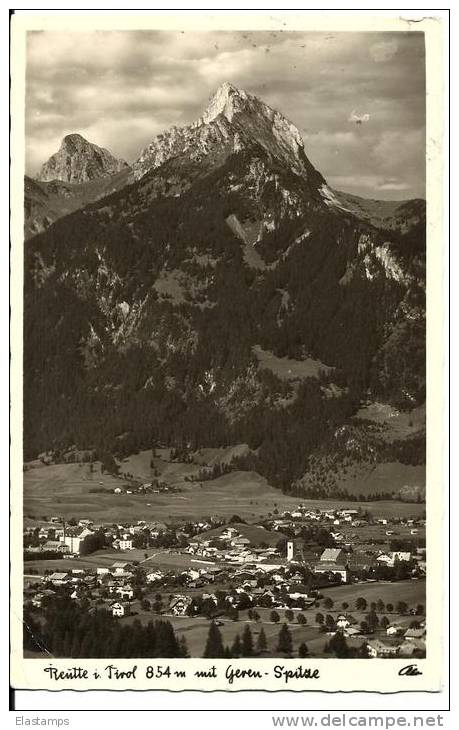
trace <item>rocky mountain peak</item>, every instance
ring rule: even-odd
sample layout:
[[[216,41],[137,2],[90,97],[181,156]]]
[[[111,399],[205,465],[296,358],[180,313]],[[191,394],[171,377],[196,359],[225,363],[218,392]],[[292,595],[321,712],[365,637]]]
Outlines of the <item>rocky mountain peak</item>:
[[[238,89],[229,82],[224,82],[211,97],[208,105],[203,115],[197,124],[207,124],[215,120],[221,113],[231,123],[234,114],[243,110],[244,104],[249,100],[249,96],[245,91]]]
[[[109,151],[90,142],[78,133],[72,133],[63,138],[59,149],[42,167],[37,177],[39,181],[46,182],[57,180],[64,182],[80,183],[115,174],[129,166],[124,160],[115,158]]]
[[[157,136],[143,152],[133,166],[134,176],[137,180],[151,170],[160,166],[170,159],[184,156],[189,160],[198,161],[204,159],[220,158],[257,146],[297,174],[309,178],[313,176],[319,184],[325,181],[314,169],[305,154],[303,140],[297,127],[281,114],[256,97],[228,82],[224,82],[212,95],[202,116],[195,122],[188,126],[180,128],[174,127]]]

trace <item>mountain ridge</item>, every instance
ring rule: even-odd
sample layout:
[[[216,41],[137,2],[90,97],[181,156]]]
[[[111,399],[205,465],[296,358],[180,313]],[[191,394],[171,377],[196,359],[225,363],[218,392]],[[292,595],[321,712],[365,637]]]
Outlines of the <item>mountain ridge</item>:
[[[205,154],[197,155],[184,146],[157,166],[145,164],[145,174],[121,188],[56,221],[47,230],[29,240],[25,258],[25,449],[29,456],[46,449],[77,443],[81,447],[97,446],[100,452],[126,454],[158,442],[194,448],[248,443],[254,455],[250,466],[287,491],[304,476],[310,459],[356,411],[361,401],[374,396],[408,410],[425,399],[425,226],[422,217],[391,231],[358,214],[358,201],[339,199],[313,167],[307,176],[299,173],[265,119],[236,151],[232,143],[240,121],[224,95],[211,104],[209,125],[222,124],[230,138],[215,135]],[[283,379],[267,368],[255,353],[272,353],[272,363],[313,360],[318,364],[316,375],[299,379]]]

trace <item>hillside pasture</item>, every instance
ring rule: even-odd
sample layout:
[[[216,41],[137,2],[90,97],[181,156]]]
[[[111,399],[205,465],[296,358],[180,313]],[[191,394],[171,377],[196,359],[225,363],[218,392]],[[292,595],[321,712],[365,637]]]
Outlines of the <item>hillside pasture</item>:
[[[199,469],[195,465],[163,463],[163,477],[168,483],[177,485],[183,491],[146,494],[134,494],[94,493],[93,488],[113,489],[117,487],[130,488],[129,480],[101,473],[100,464],[95,464],[92,473],[89,464],[58,464],[25,471],[23,475],[24,497],[24,516],[33,521],[40,521],[51,516],[86,518],[105,523],[144,520],[159,520],[165,522],[201,519],[214,515],[229,518],[236,513],[248,522],[252,522],[271,513],[294,509],[299,502],[311,508],[362,508],[369,511],[376,517],[416,517],[423,513],[426,505],[393,501],[367,502],[348,502],[341,500],[304,500],[286,495],[269,485],[265,478],[254,472],[234,471],[216,479],[202,482],[185,482],[184,478],[190,468]]]
[[[386,439],[403,439],[414,435],[425,429],[426,423],[426,408],[425,404],[421,405],[410,411],[400,411],[389,404],[377,402],[370,402],[360,408],[355,415],[353,419],[360,420],[367,420],[385,427],[383,434]]]
[[[404,487],[418,487],[424,490],[426,479],[426,465],[410,465],[397,462],[386,462],[378,464],[358,465],[346,475],[337,480],[338,487],[345,489],[350,495],[371,497],[371,495],[386,493],[395,493]]]
[[[296,360],[285,357],[282,358],[278,357],[271,352],[263,349],[259,346],[255,345],[252,350],[258,361],[260,368],[269,370],[280,379],[286,381],[300,381],[310,377],[317,377],[321,370],[327,372],[332,369],[320,361],[312,358],[308,358],[303,360]]]

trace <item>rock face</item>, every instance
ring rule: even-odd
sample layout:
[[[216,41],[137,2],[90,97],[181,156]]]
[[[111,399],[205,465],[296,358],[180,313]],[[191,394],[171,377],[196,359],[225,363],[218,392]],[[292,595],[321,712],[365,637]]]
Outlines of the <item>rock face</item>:
[[[264,150],[270,158],[288,166],[293,172],[308,177],[318,185],[325,182],[306,157],[302,138],[297,128],[280,113],[255,97],[225,81],[215,92],[202,116],[193,124],[180,128],[174,127],[170,130],[157,136],[143,152],[133,166],[134,175],[137,180],[151,170],[158,167],[171,158],[186,154],[190,160],[198,161],[207,156],[217,158],[226,157],[233,153],[256,148]]]
[[[82,183],[115,174],[128,167],[127,162],[116,158],[107,150],[89,142],[79,134],[70,134],[63,138],[60,149],[43,165],[37,179],[45,183],[54,180],[72,183]]]

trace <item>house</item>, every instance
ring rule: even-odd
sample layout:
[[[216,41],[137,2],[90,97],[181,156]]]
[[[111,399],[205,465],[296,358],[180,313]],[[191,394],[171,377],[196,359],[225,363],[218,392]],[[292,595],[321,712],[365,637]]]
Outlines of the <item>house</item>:
[[[395,624],[391,624],[393,625],[389,625],[386,629],[386,634],[389,636],[395,636],[400,634],[403,633],[403,628],[401,625]]]
[[[334,564],[333,562],[323,562],[321,561],[314,566],[314,574],[331,573],[335,575],[339,575],[342,581],[347,583],[349,572],[345,565]]]
[[[421,627],[422,628],[410,628],[406,630],[404,635],[404,639],[408,641],[415,640],[423,639],[426,634],[426,629]]]
[[[396,656],[398,651],[398,646],[384,644],[383,642],[378,639],[371,639],[366,644],[369,656],[373,658],[384,658]]]
[[[344,614],[340,614],[337,618],[336,623],[336,627],[338,628],[345,629],[350,628],[351,624],[356,623],[354,619],[351,617]]]
[[[119,539],[119,549],[123,551],[126,550],[132,550],[133,548],[133,543],[132,536],[124,535],[123,537]]]
[[[347,558],[346,553],[340,548],[326,548],[322,553],[320,557],[320,562],[346,563]]]
[[[55,585],[62,585],[70,581],[70,577],[68,573],[62,572],[54,572],[45,579]]]
[[[68,573],[51,573],[45,580],[50,581],[48,582],[52,583],[57,586],[60,585],[64,585],[64,583],[68,583],[70,581],[70,577]]]
[[[408,562],[411,560],[411,552],[400,551],[396,551],[391,553],[391,557],[393,564],[397,561]]]
[[[129,585],[124,585],[126,586],[119,586],[119,587],[115,589],[115,593],[119,595],[121,599],[128,600],[132,600],[134,596],[134,592],[133,588]]]
[[[174,615],[178,616],[182,616],[186,615],[189,608],[192,602],[191,596],[179,595],[174,595],[171,600],[169,605],[169,609]]]
[[[111,611],[113,616],[118,617],[123,617],[130,614],[130,604],[118,602],[113,602],[109,607]]]
[[[416,653],[418,655],[425,655],[426,649],[426,645],[425,640],[421,639],[413,639],[403,642],[399,647],[399,654],[402,656],[411,656]]]
[[[349,562],[349,569],[352,571],[368,571],[375,566],[375,561],[374,557],[363,552],[356,552],[351,554]]]
[[[70,553],[78,554],[80,551],[81,544],[85,538],[89,535],[94,534],[92,531],[85,527],[83,528],[79,528],[68,530],[63,534],[62,540],[68,547]]]
[[[107,575],[109,572],[110,574],[110,569],[106,567],[97,567],[96,571],[97,575]]]
[[[64,553],[69,552],[69,546],[64,543],[60,541],[53,540],[49,540],[42,545],[42,551],[47,551],[60,553]]]
[[[353,638],[358,636],[361,634],[361,630],[356,628],[350,627],[348,627],[343,630],[343,635],[348,638]]]
[[[154,570],[147,573],[146,577],[146,581],[147,583],[151,583],[162,580],[164,576],[164,574],[159,570]]]
[[[114,573],[118,575],[126,573],[126,569],[129,565],[130,564],[126,562],[116,562],[112,564],[112,569],[114,569]]]

